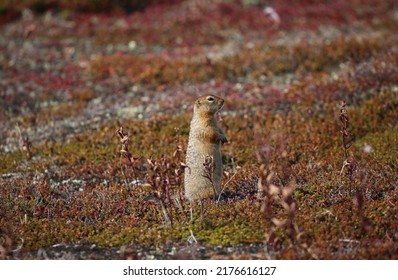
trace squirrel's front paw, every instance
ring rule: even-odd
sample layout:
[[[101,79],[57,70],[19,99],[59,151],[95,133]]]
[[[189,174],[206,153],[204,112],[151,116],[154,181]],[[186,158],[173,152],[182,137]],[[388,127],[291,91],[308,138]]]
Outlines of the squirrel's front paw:
[[[228,141],[225,135],[222,135],[220,138],[221,143],[223,144],[228,143]]]

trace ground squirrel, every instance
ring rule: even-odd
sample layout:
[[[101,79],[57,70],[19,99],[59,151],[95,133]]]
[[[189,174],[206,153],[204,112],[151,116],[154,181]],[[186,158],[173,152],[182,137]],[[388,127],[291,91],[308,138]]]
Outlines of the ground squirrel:
[[[190,130],[186,158],[187,167],[185,171],[185,195],[189,200],[200,199],[217,196],[221,193],[222,166],[221,145],[227,142],[227,138],[217,122],[215,115],[224,106],[224,99],[213,95],[206,95],[200,97],[195,101],[193,117],[190,126]],[[210,172],[206,172],[204,164],[206,159],[212,158],[213,165],[211,177],[212,181],[208,177]]]

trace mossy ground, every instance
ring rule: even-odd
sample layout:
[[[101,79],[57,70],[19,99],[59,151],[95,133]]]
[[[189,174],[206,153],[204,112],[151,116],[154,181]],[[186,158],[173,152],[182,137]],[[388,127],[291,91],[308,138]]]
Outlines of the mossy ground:
[[[396,2],[392,1],[338,1],[323,8],[304,0],[299,10],[284,1],[273,4],[282,21],[277,25],[257,6],[245,6],[242,1],[222,1],[209,7],[190,0],[177,4],[151,6],[144,11],[122,16],[71,14],[35,16],[3,24],[0,47],[7,55],[1,57],[2,67],[0,129],[4,137],[0,141],[0,234],[5,241],[0,245],[8,254],[23,241],[22,253],[49,247],[55,244],[95,244],[102,248],[129,246],[158,249],[174,243],[181,248],[192,245],[192,234],[202,246],[260,244],[262,258],[377,259],[396,259],[398,255],[398,69]],[[189,203],[182,198],[183,186],[182,173],[193,99],[208,92],[226,98],[221,122],[229,141],[223,148],[225,157],[224,196],[220,201],[208,200],[193,206],[193,221],[190,220]],[[357,161],[357,169],[352,180],[341,171],[345,158],[339,116],[341,100],[347,101],[352,143],[348,153]],[[292,217],[283,205],[282,192],[269,205],[259,192],[258,180],[264,176],[264,166],[272,175],[272,184],[283,190],[295,189],[291,198],[297,206]],[[121,145],[116,131],[121,125],[129,135],[129,150],[136,159],[133,165],[120,154]],[[291,221],[296,228],[294,237],[288,227],[271,224],[268,215],[279,221]],[[48,28],[34,30],[27,36],[22,30],[41,24]],[[168,213],[172,225],[167,225],[161,202]],[[272,231],[276,239],[272,245],[266,241]],[[198,10],[189,8],[190,1],[196,3]],[[32,144],[27,154],[27,138]],[[158,21],[148,21],[155,16]]]

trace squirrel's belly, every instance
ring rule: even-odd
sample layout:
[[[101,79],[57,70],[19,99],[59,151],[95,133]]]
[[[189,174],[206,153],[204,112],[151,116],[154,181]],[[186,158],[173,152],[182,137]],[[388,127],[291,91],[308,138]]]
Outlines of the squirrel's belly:
[[[221,190],[222,164],[220,151],[218,147],[216,148],[208,145],[202,145],[200,142],[194,145],[188,145],[186,161],[187,166],[184,177],[185,195],[188,199],[200,199],[214,196],[219,194]],[[206,170],[204,164],[206,156],[213,156],[213,173]],[[212,179],[209,179],[209,174]]]

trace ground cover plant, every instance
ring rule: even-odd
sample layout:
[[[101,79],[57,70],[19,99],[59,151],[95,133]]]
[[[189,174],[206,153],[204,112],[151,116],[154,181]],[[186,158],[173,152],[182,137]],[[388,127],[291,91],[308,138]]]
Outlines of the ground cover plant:
[[[229,0],[207,1],[192,0],[178,1],[104,1],[100,6],[98,1],[86,1],[84,8],[73,1],[47,1],[31,0],[0,8],[0,259],[224,259],[398,259],[398,78],[398,6],[396,1],[295,1]],[[216,94],[227,101],[219,117],[229,142],[223,146],[224,175],[222,197],[189,206],[183,195],[183,173],[186,169],[185,154],[194,99],[203,94]]]

